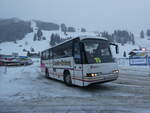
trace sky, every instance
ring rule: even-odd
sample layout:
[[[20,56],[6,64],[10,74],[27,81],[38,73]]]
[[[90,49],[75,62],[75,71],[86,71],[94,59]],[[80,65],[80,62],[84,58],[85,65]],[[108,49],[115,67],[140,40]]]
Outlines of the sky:
[[[84,27],[88,29],[89,30],[108,31],[112,31],[116,29],[128,30],[134,32],[138,32],[143,29],[147,29],[150,28],[150,0],[0,0],[0,18],[10,18],[15,17],[26,20],[30,20],[33,19],[45,21],[58,23],[59,24],[64,23],[69,26]]]

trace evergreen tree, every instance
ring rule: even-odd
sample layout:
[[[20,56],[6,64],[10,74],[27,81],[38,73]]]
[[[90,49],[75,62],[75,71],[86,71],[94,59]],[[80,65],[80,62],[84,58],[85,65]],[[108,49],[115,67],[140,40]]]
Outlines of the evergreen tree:
[[[39,41],[40,41],[43,35],[42,31],[39,29],[37,32],[37,36]]]
[[[34,41],[38,40],[37,39],[37,34],[34,34],[33,42]]]
[[[46,37],[42,37],[42,40],[46,40]]]
[[[14,43],[17,44],[17,41],[15,39]]]
[[[34,48],[30,48],[31,52],[34,52],[35,51]]]
[[[68,27],[68,30],[66,31],[71,32],[75,32],[76,31],[74,27]]]
[[[146,33],[147,36],[150,36],[150,29],[148,29]]]
[[[60,35],[58,34],[55,35],[56,43],[60,43],[61,41]]]
[[[115,41],[122,44],[123,45],[128,42],[128,43],[132,42],[132,40],[135,41],[133,39],[134,37],[133,33],[129,32],[125,30],[115,30],[113,34],[113,37]],[[135,42],[133,42],[133,43],[134,43]]]
[[[27,50],[25,49],[23,49],[23,52],[27,52]]]
[[[132,33],[131,37],[132,45],[135,45],[134,33],[133,35]]]
[[[25,45],[28,45],[28,42],[26,40]]]
[[[103,32],[101,32],[101,36],[107,38],[110,42],[114,42],[114,37],[112,33],[112,35],[105,31]]]
[[[52,32],[52,34],[50,38],[50,45],[53,46],[55,45],[55,36]]]
[[[81,28],[81,32],[86,32],[86,29],[85,28]]]
[[[50,38],[50,45],[53,46],[63,41],[61,40],[63,39],[61,39],[59,34],[52,34]]]
[[[126,57],[126,52],[124,50],[123,57]]]
[[[67,32],[67,28],[65,24],[61,24],[61,31],[65,33]]]
[[[142,30],[140,34],[140,37],[142,38],[146,37],[144,35],[144,31]]]
[[[27,55],[29,58],[30,56],[30,52],[28,50]]]

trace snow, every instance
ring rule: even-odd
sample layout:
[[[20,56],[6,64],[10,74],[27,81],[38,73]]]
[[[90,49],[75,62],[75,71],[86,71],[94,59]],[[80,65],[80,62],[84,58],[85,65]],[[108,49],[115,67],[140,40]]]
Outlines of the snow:
[[[62,37],[60,38],[72,37],[76,37],[82,35],[94,35],[94,33],[92,32],[88,32],[84,33],[80,32],[71,33],[67,33],[67,36],[62,32],[60,30],[56,31],[48,31],[42,30],[44,38],[45,36],[46,38],[46,40],[37,41],[33,41],[34,34],[36,33],[38,28],[37,29],[36,24],[32,19],[31,24],[31,28],[33,28],[33,32],[26,34],[26,36],[21,40],[17,40],[17,43],[12,42],[8,42],[0,43],[0,54],[5,54],[9,55],[13,53],[19,53],[19,55],[27,55],[27,52],[24,52],[23,49],[27,49],[25,50],[30,51],[32,47],[33,49],[34,47],[35,52],[37,52],[37,53],[49,48],[50,47],[49,43],[50,41],[50,37],[52,33],[56,33],[60,35]]]
[[[37,41],[33,41],[34,33],[35,32],[29,33],[27,34],[23,40],[19,40],[18,39],[17,44],[16,44],[12,42],[8,42],[2,43],[1,42],[0,47],[2,50],[1,49],[0,54],[13,54],[11,53],[16,52],[20,54],[18,55],[26,55],[27,53],[28,52],[23,52],[23,49],[30,50],[32,48],[36,49],[35,50],[35,52],[40,52],[50,47],[49,43],[50,41],[50,37],[52,33],[59,33],[62,38],[66,37],[65,35],[61,32],[57,31],[42,31],[44,35],[46,38],[46,40]],[[129,44],[125,44],[123,47],[121,44],[117,44],[119,45],[119,54],[115,54],[115,51],[114,46],[112,50],[113,50],[113,55],[118,58],[122,58],[123,56],[124,50],[127,54],[127,58],[128,57],[128,53],[132,50],[135,49],[139,49],[139,44],[140,45],[141,45],[140,47],[145,47],[150,50],[150,45],[149,47],[150,40],[148,40],[145,38],[146,39],[141,39],[137,40],[136,44],[137,43],[139,43],[135,45]],[[75,37],[81,35],[89,35],[93,34],[90,32],[86,32],[88,33],[69,33],[69,35],[67,37],[71,37]],[[21,44],[21,48],[20,46]]]
[[[85,107],[86,105],[86,110],[91,109],[95,110],[96,109],[103,110],[101,109],[107,110],[107,112],[131,113],[131,112],[144,113],[149,113],[149,107],[150,103],[149,101],[150,87],[149,89],[150,81],[150,66],[130,66],[128,58],[122,58],[123,52],[126,51],[128,57],[128,52],[134,49],[138,49],[140,47],[145,47],[150,50],[150,40],[147,40],[149,37],[142,39],[136,36],[135,41],[136,39],[135,45],[129,44],[129,43],[124,45],[118,44],[120,53],[115,55],[115,50],[112,46],[113,55],[117,58],[117,61],[120,72],[119,77],[117,81],[107,83],[88,87],[84,88],[76,87],[68,87],[62,82],[56,81],[58,80],[47,79],[41,74],[40,69],[40,63],[39,59],[33,59],[34,64],[29,66],[13,67],[0,67],[0,112],[4,112],[8,111],[8,105],[14,105],[14,112],[17,107],[21,111],[26,109],[21,107],[30,103],[32,105],[37,105],[43,111],[42,105],[51,106],[49,105],[56,106],[61,106],[65,105],[69,106],[69,109],[76,110],[76,109],[80,110],[84,112]],[[92,32],[81,33],[81,32],[70,33],[66,36],[60,31],[42,31],[44,36],[46,37],[46,40],[38,41],[33,41],[34,33],[38,31],[36,25],[33,20],[31,26],[34,31],[26,35],[23,40],[18,40],[16,45],[14,42],[6,42],[0,44],[0,54],[12,54],[12,52],[16,52],[20,55],[25,55],[28,53],[21,51],[24,49],[29,50],[34,47],[36,53],[46,49],[50,47],[49,45],[50,37],[52,33],[58,33],[62,38],[69,37],[75,37],[81,35],[96,35]],[[49,107],[43,109],[49,111],[53,107]],[[68,108],[61,107],[60,110],[68,110]],[[15,104],[23,105],[19,107]],[[56,110],[57,108],[53,109]]]
[[[42,30],[44,38],[45,36],[46,38],[46,40],[37,41],[33,41],[34,34],[36,33],[38,28],[37,28],[36,24],[32,19],[31,24],[31,28],[33,28],[33,32],[27,34],[23,39],[24,40],[18,40],[16,45],[14,42],[8,42],[0,43],[0,54],[11,54],[15,52],[15,53],[19,53],[19,55],[26,55],[27,53],[28,52],[23,52],[23,49],[30,51],[31,48],[34,48],[35,50],[35,52],[40,52],[50,47],[49,43],[50,41],[50,37],[52,33],[56,33],[60,35],[62,37],[60,38],[70,37],[74,37],[86,35],[93,36],[97,35],[94,33],[96,32],[89,32],[89,31],[84,33],[79,31],[71,33],[67,33],[67,36],[62,32],[60,30],[56,31],[48,31]],[[136,36],[135,39],[135,45],[128,43],[124,45],[118,44],[119,46],[119,54],[115,54],[115,50],[116,49],[112,48],[113,54],[114,57],[119,58],[123,58],[123,54],[125,50],[126,53],[128,58],[128,53],[134,49],[139,49],[139,47],[144,47],[150,50],[150,42],[149,37],[145,37],[144,39],[139,38],[141,37]]]
[[[48,80],[46,80],[44,76],[41,75],[40,70],[40,63],[39,59],[34,59],[34,65],[29,66],[13,67],[0,67],[1,78],[0,87],[0,97],[2,97],[8,100],[11,99],[8,97],[14,96],[13,98],[10,98],[14,101],[23,97],[23,96],[28,98],[23,98],[26,100],[35,99],[33,98],[38,98],[39,94],[41,96],[48,97],[46,96],[57,97],[64,97],[72,95],[74,97],[84,97],[86,94],[86,97],[91,95],[84,93],[82,94],[77,92],[73,92],[72,88],[70,88],[70,92],[66,93],[67,90],[62,90],[56,89],[53,92],[54,88],[50,87],[49,85],[51,84],[57,81],[54,81],[51,83],[48,82]],[[63,85],[59,84],[55,84],[56,86],[54,87],[64,87],[64,83]],[[21,95],[16,98],[15,98],[15,95]],[[32,94],[31,95],[28,93],[32,92]],[[26,95],[30,95],[31,96],[26,96]],[[44,89],[41,88],[45,87],[44,88]],[[50,84],[48,85],[46,84]],[[38,85],[35,85],[36,84]],[[39,92],[40,91],[42,92]],[[52,93],[49,93],[50,92]]]
[[[31,106],[38,107],[42,111],[47,109],[46,105],[51,107],[46,111],[51,111],[54,106],[54,111],[59,109],[65,111],[69,109],[72,110],[79,110],[84,111],[85,105],[87,110],[106,110],[110,113],[114,111],[117,112],[121,111],[127,113],[135,112],[144,113],[148,113],[150,104],[149,99],[150,87],[149,89],[150,81],[149,83],[150,77],[148,73],[150,73],[150,68],[147,66],[139,66],[119,65],[120,73],[119,77],[117,81],[107,83],[83,88],[79,87],[71,87],[67,86],[62,82],[55,80],[51,79],[47,79],[41,74],[39,65],[40,65],[39,59],[33,59],[34,64],[29,66],[13,67],[7,67],[7,72],[5,67],[0,67],[0,112],[4,111],[8,111],[10,105],[11,109],[11,112],[19,109],[20,110],[25,112],[27,109],[32,111]],[[62,107],[64,106],[69,106],[66,108]],[[128,62],[127,60],[123,62]]]

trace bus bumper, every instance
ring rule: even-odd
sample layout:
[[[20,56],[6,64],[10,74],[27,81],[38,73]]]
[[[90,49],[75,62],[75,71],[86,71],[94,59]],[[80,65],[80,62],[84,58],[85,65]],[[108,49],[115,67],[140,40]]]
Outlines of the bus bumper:
[[[106,74],[108,75],[103,75],[95,77],[89,78],[90,77],[86,77],[83,79],[83,83],[85,87],[86,86],[93,84],[105,83],[106,82],[117,80],[118,76],[118,74]]]

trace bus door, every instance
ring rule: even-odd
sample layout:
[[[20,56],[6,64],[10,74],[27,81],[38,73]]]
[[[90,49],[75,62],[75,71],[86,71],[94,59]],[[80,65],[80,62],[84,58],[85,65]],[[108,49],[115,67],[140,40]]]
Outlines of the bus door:
[[[83,80],[82,82],[83,78],[83,66],[81,62],[81,52],[79,40],[75,40],[74,42],[74,46],[72,47],[74,47],[73,51],[74,61],[74,71],[73,80],[74,84],[81,85],[83,85]]]
[[[52,49],[50,49],[49,52],[49,76],[52,77],[54,76],[53,69],[53,62]]]

